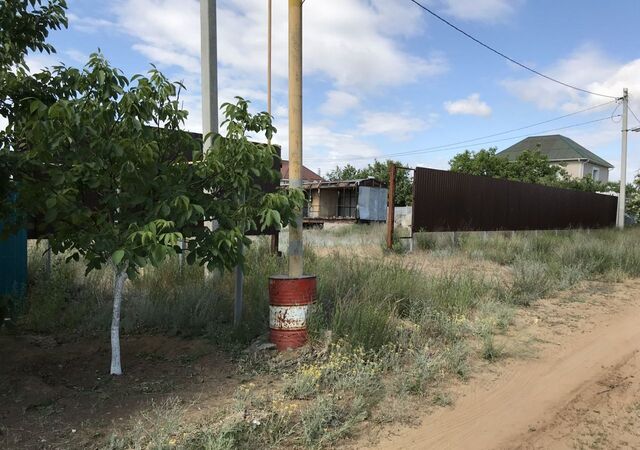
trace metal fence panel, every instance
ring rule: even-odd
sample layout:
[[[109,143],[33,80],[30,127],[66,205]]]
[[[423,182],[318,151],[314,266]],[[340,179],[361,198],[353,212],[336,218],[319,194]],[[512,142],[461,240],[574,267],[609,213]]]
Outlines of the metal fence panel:
[[[360,220],[377,221],[386,221],[387,197],[388,189],[379,187],[359,186],[358,203],[358,217]]]
[[[472,231],[598,228],[614,226],[616,219],[617,199],[612,196],[526,183],[424,168],[415,168],[413,191],[412,228],[414,232],[423,231]]]
[[[23,294],[27,284],[27,238],[26,231],[22,230],[4,240],[0,240],[0,296],[7,295],[19,295]],[[2,224],[0,224],[0,231],[2,228]]]

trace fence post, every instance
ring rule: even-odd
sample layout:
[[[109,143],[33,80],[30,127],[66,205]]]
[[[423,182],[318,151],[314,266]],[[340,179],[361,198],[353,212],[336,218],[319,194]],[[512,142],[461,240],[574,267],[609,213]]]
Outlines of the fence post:
[[[48,240],[47,241],[47,248],[45,251],[45,257],[44,266],[45,276],[48,280],[50,278],[52,265],[52,250]]]
[[[394,204],[395,191],[396,167],[394,163],[389,164],[389,181],[388,200],[387,223],[387,249],[391,250],[393,247],[393,237],[395,217],[395,202]]]

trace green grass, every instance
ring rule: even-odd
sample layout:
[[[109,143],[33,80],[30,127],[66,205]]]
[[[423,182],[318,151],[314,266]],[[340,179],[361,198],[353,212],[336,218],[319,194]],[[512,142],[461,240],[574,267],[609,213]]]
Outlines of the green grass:
[[[460,234],[454,244],[449,233],[417,235],[417,252],[406,259],[403,255],[346,256],[342,253],[321,258],[309,247],[305,257],[305,270],[318,276],[318,299],[309,318],[311,334],[316,347],[325,348],[287,368],[269,364],[269,375],[278,378],[269,393],[242,390],[233,408],[220,412],[222,419],[183,429],[180,419],[179,445],[189,448],[279,448],[285,446],[313,448],[329,447],[357,432],[363,420],[384,424],[390,420],[387,406],[410,401],[416,395],[440,406],[452,403],[444,388],[450,378],[468,379],[476,359],[493,362],[510,355],[505,349],[505,334],[513,321],[516,310],[586,280],[617,281],[640,275],[640,229],[630,229],[623,233],[613,230],[587,232],[493,233],[486,239],[477,234]],[[216,345],[233,350],[245,349],[252,340],[268,331],[268,276],[286,272],[287,260],[270,255],[265,240],[260,239],[246,252],[245,305],[242,326],[233,328],[233,274],[218,274],[206,280],[201,267],[186,267],[180,273],[176,261],[168,261],[159,268],[150,268],[126,286],[122,323],[124,334],[160,334],[209,337]],[[104,334],[109,327],[113,274],[107,270],[84,277],[82,266],[55,261],[52,276],[46,279],[37,253],[30,261],[32,277],[25,313],[18,325],[24,329],[44,333],[68,332]],[[180,412],[179,406],[165,405],[148,421],[157,422],[160,432],[148,434],[136,431],[112,438],[112,448],[142,447],[163,448],[177,433],[167,431],[177,423],[167,411]],[[503,265],[505,276],[466,270],[426,273],[414,263],[427,253],[443,258],[451,255]],[[383,228],[348,226],[338,230],[312,231],[312,241],[320,241],[324,235],[332,245],[359,242],[378,243]],[[253,367],[252,376],[259,372],[259,360],[246,360]],[[322,346],[329,330],[332,342]]]

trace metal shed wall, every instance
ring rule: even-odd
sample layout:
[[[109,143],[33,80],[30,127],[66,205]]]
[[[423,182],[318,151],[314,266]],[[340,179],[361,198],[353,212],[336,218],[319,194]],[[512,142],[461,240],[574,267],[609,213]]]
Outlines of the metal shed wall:
[[[380,187],[359,186],[358,203],[358,219],[370,221],[385,221],[387,212],[387,195],[388,189]]]
[[[424,168],[416,168],[413,189],[412,228],[414,232],[423,231],[469,231],[598,228],[614,226],[616,220],[617,198],[611,196],[533,184]]]

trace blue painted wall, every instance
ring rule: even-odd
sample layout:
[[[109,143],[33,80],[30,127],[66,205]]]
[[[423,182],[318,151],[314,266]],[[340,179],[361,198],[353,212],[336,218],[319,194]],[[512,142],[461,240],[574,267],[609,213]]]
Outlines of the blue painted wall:
[[[11,236],[7,239],[0,242],[0,296],[5,295],[20,296],[24,293],[27,283],[27,234],[25,229]],[[2,224],[0,224],[0,232],[2,228]]]

